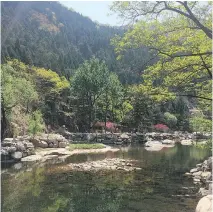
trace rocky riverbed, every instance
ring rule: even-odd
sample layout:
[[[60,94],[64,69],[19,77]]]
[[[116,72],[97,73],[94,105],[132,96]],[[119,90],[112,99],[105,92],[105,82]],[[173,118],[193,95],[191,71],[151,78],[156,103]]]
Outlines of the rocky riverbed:
[[[141,170],[141,168],[137,166],[137,160],[126,160],[118,158],[106,158],[103,160],[93,161],[89,161],[82,163],[71,163],[64,165],[56,167],[58,168],[49,169],[49,172],[55,172],[53,173],[60,172],[65,172],[73,170],[76,171],[91,171],[108,170],[114,170],[127,172],[132,171],[137,171]]]
[[[202,163],[197,164],[195,168],[191,169],[190,172],[185,173],[185,176],[193,179],[194,184],[198,185],[200,188],[198,192],[198,195],[202,196],[201,200],[199,201],[197,206],[196,208],[196,212],[211,212],[212,210],[212,205],[213,201],[212,196],[212,182],[213,184],[212,177],[212,167],[213,157],[210,157]]]

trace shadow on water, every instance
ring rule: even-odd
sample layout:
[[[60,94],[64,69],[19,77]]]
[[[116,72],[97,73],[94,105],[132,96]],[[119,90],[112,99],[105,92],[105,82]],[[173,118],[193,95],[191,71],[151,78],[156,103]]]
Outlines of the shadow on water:
[[[71,158],[71,162],[77,163],[93,160],[101,160],[107,158],[119,157],[121,158],[138,160],[137,165],[143,168],[139,171],[134,172],[112,171],[84,172],[71,171],[67,172],[53,172],[49,171],[54,167],[38,167],[28,171],[10,172],[13,174],[2,173],[2,211],[27,212],[98,212],[127,212],[131,211],[140,212],[159,212],[163,211],[174,212],[194,212],[197,203],[197,199],[194,195],[197,191],[192,182],[183,177],[184,173],[207,157],[210,154],[204,150],[191,146],[185,146],[177,145],[172,148],[165,148],[158,152],[148,152],[141,146],[134,146],[122,147],[120,152],[115,153],[109,152],[105,154],[76,155]],[[56,169],[61,165],[53,165]],[[184,189],[183,187],[190,187],[191,189]],[[189,197],[184,195],[189,194]]]

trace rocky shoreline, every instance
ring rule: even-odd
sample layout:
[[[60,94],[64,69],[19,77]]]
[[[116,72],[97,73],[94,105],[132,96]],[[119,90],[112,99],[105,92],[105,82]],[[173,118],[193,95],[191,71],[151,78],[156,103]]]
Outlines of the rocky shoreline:
[[[193,179],[194,184],[198,185],[200,188],[197,195],[202,196],[202,197],[198,203],[196,208],[196,212],[212,212],[212,206],[213,202],[212,197],[212,182],[213,184],[212,177],[212,167],[213,157],[210,157],[202,163],[196,165],[196,167],[190,170],[190,172],[185,173],[185,176]]]
[[[75,133],[65,132],[61,134],[43,134],[35,136],[19,136],[16,138],[8,138],[4,139],[1,145],[1,162],[11,162],[26,161],[22,158],[28,158],[30,156],[36,160],[38,160],[39,156],[32,156],[36,154],[37,148],[49,149],[58,148],[66,148],[69,143],[97,143],[117,145],[121,145],[131,143],[145,143],[145,149],[148,151],[159,151],[164,148],[174,147],[175,143],[179,142],[183,145],[189,145],[193,144],[193,139],[202,139],[211,137],[211,134],[206,134],[192,133],[194,134],[180,132],[168,133],[161,133],[157,132],[147,133],[143,134],[138,132],[134,133]],[[99,148],[99,150],[94,150],[94,152],[101,152]]]

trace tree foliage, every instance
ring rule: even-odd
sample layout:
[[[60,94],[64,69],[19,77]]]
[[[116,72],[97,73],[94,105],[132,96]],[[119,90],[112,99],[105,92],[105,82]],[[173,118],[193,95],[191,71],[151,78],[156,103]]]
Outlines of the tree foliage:
[[[211,4],[207,3],[203,4],[196,2],[115,2],[112,7],[112,10],[118,13],[122,17],[133,21],[138,17],[138,21],[126,32],[124,36],[116,36],[111,42],[115,46],[115,50],[119,57],[128,49],[140,48],[142,46],[146,46],[158,58],[157,62],[146,69],[143,75],[143,84],[140,85],[141,92],[151,95],[155,100],[167,100],[176,96],[184,96],[195,97],[200,99],[210,106],[209,100],[211,100],[211,83],[212,75],[211,70],[212,66],[211,61],[211,57],[212,53],[211,48]],[[161,18],[154,20],[149,18],[155,16],[161,16]],[[141,17],[149,17],[148,21],[144,21]],[[204,14],[204,8],[206,12]]]

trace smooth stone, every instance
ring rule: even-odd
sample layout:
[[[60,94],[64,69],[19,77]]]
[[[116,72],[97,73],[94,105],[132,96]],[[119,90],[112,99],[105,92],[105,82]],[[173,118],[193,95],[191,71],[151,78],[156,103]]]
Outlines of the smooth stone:
[[[14,142],[16,140],[13,138],[6,138],[2,141],[5,142]]]
[[[209,171],[205,172],[202,172],[201,174],[201,178],[207,179],[208,178],[211,176],[211,172],[207,172]]]
[[[21,159],[22,162],[34,162],[39,161],[43,158],[42,157],[41,155],[30,155],[32,156],[28,156]]]
[[[13,166],[14,168],[14,169],[18,170],[22,168],[23,164],[22,166],[22,163],[17,163]]]
[[[123,133],[124,134],[121,134],[120,138],[123,139],[129,139],[130,137],[128,135]]]
[[[183,175],[186,176],[192,176],[192,173],[187,172]]]
[[[190,173],[198,172],[198,169],[196,168],[194,168],[190,170]]]
[[[23,152],[26,148],[22,142],[17,142],[16,146],[17,150],[18,151],[22,151]]]
[[[47,142],[45,141],[40,141],[38,145],[39,145],[39,147],[43,148],[47,148],[48,146]]]
[[[34,147],[33,143],[29,142],[25,142],[24,144],[26,148],[34,148]]]
[[[184,145],[192,145],[192,140],[188,139],[184,139],[186,140],[181,140],[181,144]]]
[[[49,146],[51,148],[53,148],[54,144],[53,146],[53,143],[49,143],[48,147]]]
[[[162,144],[174,144],[175,142],[175,141],[167,139],[166,139],[162,141]]]
[[[202,167],[202,163],[198,164],[196,164],[197,169],[198,167]]]
[[[196,172],[193,172],[192,175],[195,176],[199,176],[203,173],[200,171]]]
[[[59,142],[58,147],[61,148],[65,148],[67,143],[65,142]]]
[[[197,205],[195,212],[212,212],[212,198],[213,196],[212,195],[208,195],[206,196],[201,199],[200,200]]]
[[[198,194],[203,195],[201,196],[205,196],[210,194],[212,193],[208,190],[204,188],[200,188]]]
[[[7,148],[8,153],[13,153],[17,151],[15,150],[19,150],[14,146],[10,146],[12,147],[8,147],[8,150]]]
[[[18,151],[13,153],[12,152],[11,156],[13,159],[20,160],[21,159],[23,155],[21,154],[23,153]]]

